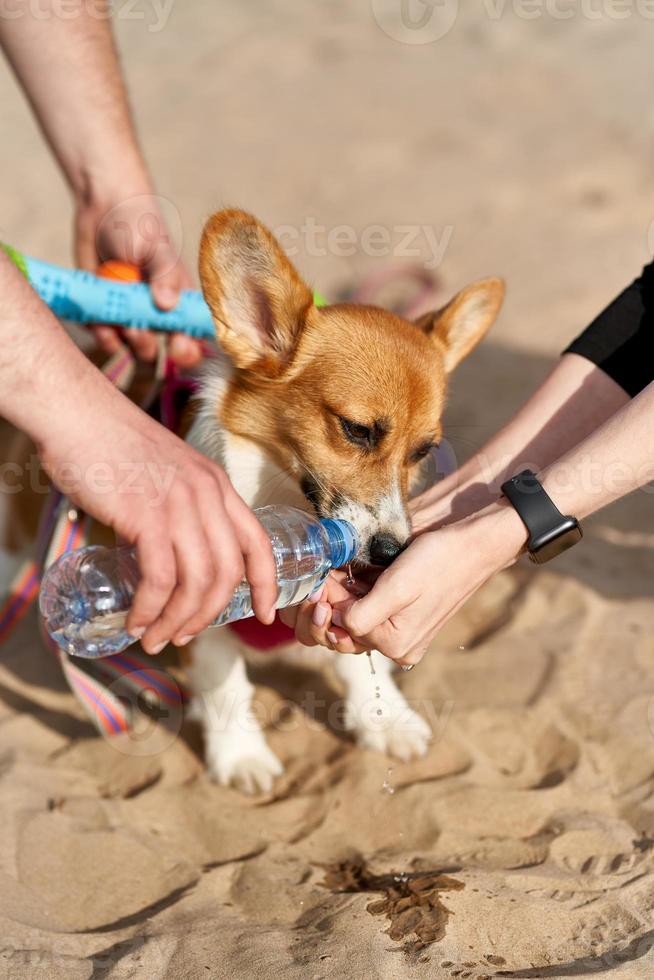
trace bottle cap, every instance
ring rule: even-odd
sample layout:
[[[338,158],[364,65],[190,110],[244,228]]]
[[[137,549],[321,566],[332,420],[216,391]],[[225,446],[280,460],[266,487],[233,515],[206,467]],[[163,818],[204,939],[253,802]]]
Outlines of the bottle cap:
[[[355,528],[347,521],[335,519],[323,518],[320,522],[327,534],[331,551],[331,563],[333,568],[339,568],[346,564],[354,558],[359,547],[359,539]]]

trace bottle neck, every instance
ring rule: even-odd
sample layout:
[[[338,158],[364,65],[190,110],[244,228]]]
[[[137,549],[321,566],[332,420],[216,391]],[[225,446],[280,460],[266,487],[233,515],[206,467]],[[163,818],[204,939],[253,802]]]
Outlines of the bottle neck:
[[[359,547],[359,538],[355,529],[348,521],[326,518],[322,518],[320,522],[327,535],[330,551],[330,560],[332,567],[339,568],[354,559]]]

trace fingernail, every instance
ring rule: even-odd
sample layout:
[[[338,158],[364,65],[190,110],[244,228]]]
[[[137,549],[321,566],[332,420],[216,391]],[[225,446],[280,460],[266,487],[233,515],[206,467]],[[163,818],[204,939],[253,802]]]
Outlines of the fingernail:
[[[135,639],[140,639],[144,635],[146,627],[134,627],[128,631],[130,636],[131,636]]]
[[[313,604],[318,603],[322,597],[324,590],[324,586],[321,587],[311,594],[309,596],[307,601]]]
[[[149,651],[150,655],[156,655],[160,653],[164,648],[168,642],[167,640],[162,642],[154,647]]]
[[[338,644],[338,639],[336,635],[332,632],[327,632],[326,636],[330,643],[335,646]]]
[[[326,621],[328,612],[327,608],[323,605],[316,605],[313,612],[312,617],[312,623],[317,627],[323,626]]]
[[[186,645],[195,638],[194,635],[186,635],[175,641],[176,647],[181,647]]]
[[[334,609],[332,613],[332,621],[336,626],[343,627],[342,615],[340,610]]]

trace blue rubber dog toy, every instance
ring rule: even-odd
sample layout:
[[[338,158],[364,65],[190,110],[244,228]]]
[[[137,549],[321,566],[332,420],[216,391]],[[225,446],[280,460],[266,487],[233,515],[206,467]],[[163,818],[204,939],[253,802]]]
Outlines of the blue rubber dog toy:
[[[10,246],[0,243],[5,252],[28,279],[33,288],[57,317],[80,323],[104,323],[126,328],[135,328],[180,333],[199,339],[214,339],[215,329],[211,314],[199,290],[182,290],[177,306],[172,311],[162,312],[153,302],[150,289],[146,283],[129,283],[103,278],[82,270],[64,268],[26,256]],[[323,305],[324,301],[316,295],[316,305]]]

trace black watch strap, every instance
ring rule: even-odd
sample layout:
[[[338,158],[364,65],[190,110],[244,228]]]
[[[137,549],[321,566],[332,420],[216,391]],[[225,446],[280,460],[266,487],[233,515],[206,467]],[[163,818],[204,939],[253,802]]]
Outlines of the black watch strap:
[[[512,504],[525,524],[530,534],[530,538],[536,539],[562,522],[563,516],[542,486],[534,473],[528,469],[506,481],[501,488],[503,493]]]
[[[500,489],[511,503],[525,525],[529,533],[527,548],[531,559],[538,563],[542,563],[563,552],[579,541],[583,535],[577,519],[562,514],[551,499],[534,473],[529,470],[525,470],[505,482]]]

